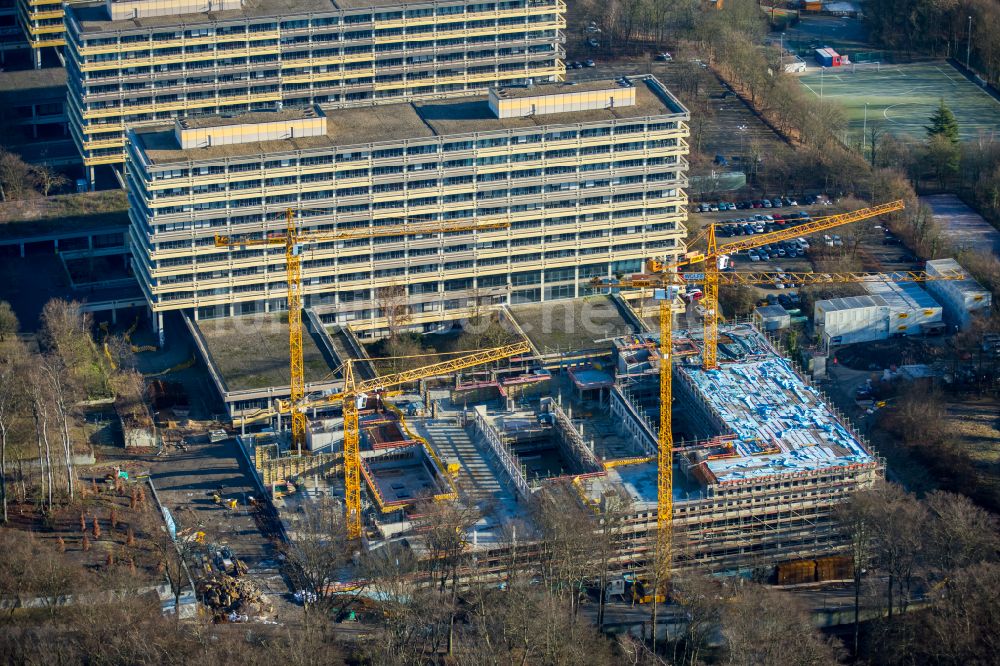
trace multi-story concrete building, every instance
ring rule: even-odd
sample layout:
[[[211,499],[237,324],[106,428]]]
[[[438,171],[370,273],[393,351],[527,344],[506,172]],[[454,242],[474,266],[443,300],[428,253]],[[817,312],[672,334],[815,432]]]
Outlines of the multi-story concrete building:
[[[5,128],[4,136],[0,140],[7,149],[17,153],[28,162],[55,167],[79,164],[79,155],[69,136],[65,111],[66,97],[66,73],[64,68],[46,68],[37,70],[20,70],[0,72],[0,122]]]
[[[7,65],[9,53],[28,48],[17,19],[17,8],[14,0],[0,0],[0,66]]]
[[[378,332],[386,324],[375,297],[380,286],[407,285],[412,324],[431,328],[438,322],[459,319],[484,298],[519,303],[580,296],[582,280],[641,269],[644,258],[682,253],[685,233],[688,112],[655,78],[500,89],[468,100],[392,104],[332,111],[298,110],[175,121],[175,125],[130,129],[127,164],[135,271],[161,327],[164,310],[188,309],[201,318],[283,309],[286,295],[284,249],[215,247],[214,236],[282,232],[288,207],[298,212],[303,230],[357,229],[409,219],[477,222],[508,221],[511,228],[410,238],[392,237],[321,243],[306,248],[302,266],[305,302],[323,312],[324,319]]]
[[[200,114],[223,114],[320,105],[326,108],[482,94],[491,85],[561,80],[565,71],[562,48],[565,6],[562,0],[501,0],[473,3],[462,0],[441,0],[403,4],[395,0],[217,0],[209,5],[197,0],[110,0],[67,7],[67,67],[70,73],[71,127],[92,180],[94,165],[123,163],[125,129]]]
[[[16,0],[18,21],[22,29],[24,38],[31,49],[34,63],[36,68],[41,67],[42,59],[42,49],[47,48],[61,49],[65,44],[64,9],[63,4],[75,4],[81,0]]]

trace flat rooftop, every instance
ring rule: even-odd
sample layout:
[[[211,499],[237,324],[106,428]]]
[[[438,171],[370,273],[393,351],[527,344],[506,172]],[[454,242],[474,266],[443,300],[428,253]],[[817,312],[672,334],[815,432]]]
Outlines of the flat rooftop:
[[[610,349],[613,345],[612,338],[634,333],[634,327],[624,319],[618,307],[609,295],[587,297],[510,306],[509,310],[512,317],[524,331],[529,340],[540,353],[569,352],[588,349]]]
[[[195,116],[180,118],[177,122],[185,129],[198,129],[242,125],[282,122],[316,118],[317,114],[312,107],[271,111],[250,112],[231,115],[211,115]]]
[[[259,17],[285,17],[296,14],[303,14],[362,10],[367,9],[399,7],[433,3],[410,2],[405,3],[400,0],[244,0],[242,8],[223,11],[208,11],[180,13],[165,16],[143,17],[136,19],[111,20],[104,2],[87,2],[68,6],[85,32],[100,32],[152,27],[194,25],[214,21]]]
[[[606,474],[589,477],[583,481],[587,497],[597,503],[605,492],[616,489],[624,490],[633,504],[634,510],[649,509],[655,510],[658,502],[658,468],[656,460],[646,462],[624,465],[607,470]],[[675,503],[704,498],[705,490],[696,484],[687,481],[684,474],[675,465],[673,476],[673,499]]]
[[[204,340],[211,357],[229,392],[289,386],[290,366],[287,314],[273,314],[213,319],[194,322]],[[334,378],[334,371],[308,331],[303,332],[304,377],[307,384]]]
[[[941,307],[933,297],[917,283],[872,282],[862,284],[868,293],[883,298],[891,308],[906,309],[940,309]]]
[[[632,106],[548,114],[541,116],[498,119],[490,109],[487,95],[452,100],[417,103],[401,103],[341,109],[327,111],[327,130],[326,135],[184,149],[180,147],[171,125],[153,126],[135,129],[135,137],[149,160],[155,164],[224,159],[301,151],[364,146],[370,144],[512,129],[595,122],[688,113],[653,76],[635,78],[636,104]],[[232,122],[241,122],[237,115]],[[602,82],[606,87],[614,82]],[[537,85],[534,90],[545,88]]]
[[[504,99],[515,99],[555,94],[580,93],[603,90],[615,90],[621,87],[615,80],[596,80],[594,81],[571,81],[551,83],[529,86],[512,86],[503,88],[498,96]]]
[[[710,484],[741,481],[777,475],[842,467],[873,462],[873,457],[853,432],[835,416],[814,387],[805,383],[757,330],[749,325],[737,325],[724,330],[733,345],[745,351],[740,360],[720,364],[718,369],[706,371],[701,368],[698,357],[688,357],[676,366],[676,371],[727,432],[721,434],[733,436],[731,446],[701,463]]]
[[[24,70],[0,72],[0,101],[11,103],[22,103],[33,100],[53,98],[64,99],[66,95],[67,77],[66,69],[62,67],[54,67],[35,70]]]
[[[330,0],[244,0],[242,8],[223,11],[211,11],[180,13],[171,15],[142,17],[131,19],[111,20],[104,1],[67,5],[67,13],[77,20],[83,32],[110,32],[122,30],[171,26],[202,25],[208,22],[257,17],[280,17],[295,14],[304,14],[327,11],[333,13],[341,9],[353,9],[362,7],[339,7]]]

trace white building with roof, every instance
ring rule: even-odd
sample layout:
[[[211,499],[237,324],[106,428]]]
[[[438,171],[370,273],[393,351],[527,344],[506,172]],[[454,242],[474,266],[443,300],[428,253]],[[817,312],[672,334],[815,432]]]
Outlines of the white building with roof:
[[[814,303],[814,324],[822,339],[827,347],[888,338],[889,305],[883,297],[876,295],[861,295],[821,300]]]
[[[932,281],[927,283],[927,289],[943,306],[944,319],[947,323],[964,328],[968,326],[976,313],[986,314],[989,310],[993,295],[973,278],[963,280]],[[957,271],[965,271],[954,258],[926,261],[926,271],[934,276]]]
[[[862,284],[870,295],[884,298],[888,306],[888,322],[886,328],[888,335],[904,334],[909,335],[918,335],[922,333],[923,325],[936,323],[942,320],[942,307],[933,297],[917,283],[872,282]]]

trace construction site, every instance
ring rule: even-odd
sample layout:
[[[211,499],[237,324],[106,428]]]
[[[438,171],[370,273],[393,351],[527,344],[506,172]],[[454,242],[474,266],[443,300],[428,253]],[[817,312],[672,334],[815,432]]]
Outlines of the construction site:
[[[416,522],[423,502],[456,498],[477,509],[478,519],[465,536],[481,570],[501,566],[512,547],[531,553],[532,496],[547,485],[561,484],[598,517],[608,496],[624,497],[628,515],[615,565],[620,572],[648,572],[653,563],[659,510],[657,445],[659,413],[660,338],[632,313],[605,324],[630,332],[586,345],[587,351],[559,367],[530,341],[495,353],[485,365],[467,366],[446,374],[438,367],[390,392],[395,379],[361,380],[379,388],[356,396],[359,463],[359,526],[367,547],[401,540],[420,554],[424,549]],[[883,474],[883,466],[865,442],[791,366],[761,332],[748,323],[721,327],[718,369],[701,369],[703,338],[700,331],[673,332],[672,565],[729,573],[771,571],[781,562],[827,557],[844,552],[845,542],[832,520],[833,507],[855,489],[871,483]],[[306,450],[300,456],[287,432],[271,427],[238,439],[291,533],[299,515],[320,498],[345,499],[345,418],[339,399],[344,393],[312,399],[306,433]],[[370,360],[352,358],[352,373],[370,377]],[[516,328],[531,323],[514,309],[503,313]],[[633,310],[620,296],[602,298],[624,314]],[[580,317],[585,300],[573,302]]]
[[[494,311],[501,335],[490,336],[495,347],[459,346],[446,353],[440,339],[417,343],[423,355],[372,359],[369,345],[348,325],[325,325],[313,309],[293,308],[284,331],[278,318],[229,318],[226,323],[186,321],[239,432],[238,445],[289,534],[299,534],[314,502],[342,503],[347,536],[371,548],[398,541],[423,558],[429,553],[421,523],[429,503],[456,500],[476,517],[462,529],[480,575],[508,566],[513,548],[527,569],[538,559],[537,495],[546,488],[562,492],[598,525],[614,510],[617,528],[612,568],[623,574],[648,576],[684,568],[768,578],[785,585],[847,577],[846,540],[834,517],[836,507],[852,493],[884,477],[885,464],[825,395],[809,382],[758,325],[742,321],[722,322],[717,309],[719,284],[762,285],[778,279],[773,273],[727,272],[725,257],[780,237],[823,230],[902,209],[900,201],[817,219],[795,228],[719,245],[712,224],[690,245],[706,244],[669,263],[650,259],[644,273],[590,280],[591,296],[558,302],[500,305]],[[781,275],[784,280],[872,284],[962,279],[960,270],[935,275],[920,272]],[[241,333],[254,337],[251,366],[233,360]],[[703,262],[702,273],[677,270]],[[291,384],[278,381],[287,362]],[[658,316],[648,317],[649,297]]]

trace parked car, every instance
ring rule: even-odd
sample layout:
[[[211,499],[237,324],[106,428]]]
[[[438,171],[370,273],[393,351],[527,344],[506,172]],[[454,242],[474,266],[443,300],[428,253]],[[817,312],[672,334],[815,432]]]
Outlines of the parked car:
[[[570,66],[573,69],[579,69],[583,68],[583,64],[581,62],[577,61],[573,61]]]
[[[656,55],[656,60],[662,62],[670,62],[674,59],[671,54],[667,52],[661,52]]]
[[[583,62],[584,67],[591,68],[591,67],[595,67],[596,65],[595,61],[591,59],[588,59]]]
[[[592,38],[587,41],[587,45],[593,48],[597,48],[601,45],[600,44],[597,39]]]

